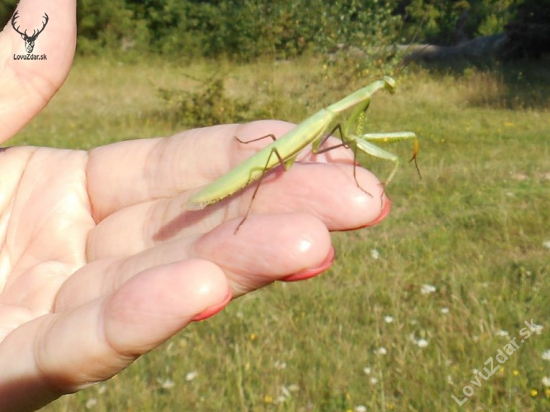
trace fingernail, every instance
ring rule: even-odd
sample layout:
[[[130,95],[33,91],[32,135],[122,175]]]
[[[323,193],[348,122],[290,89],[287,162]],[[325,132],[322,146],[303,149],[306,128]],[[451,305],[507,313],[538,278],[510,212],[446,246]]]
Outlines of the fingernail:
[[[231,290],[229,290],[223,301],[219,304],[212,307],[199,314],[192,319],[192,321],[202,321],[213,316],[218,313],[230,302],[232,298],[232,294]]]
[[[294,274],[281,279],[280,281],[288,282],[299,281],[311,278],[323,272],[329,268],[332,264],[334,260],[335,254],[334,249],[335,248],[331,247],[330,251],[326,258],[319,267],[310,269],[306,269]]]
[[[391,202],[389,198],[385,197],[382,209],[379,216],[369,223],[363,226],[363,228],[370,227],[375,225],[379,223],[389,215],[391,208]]]

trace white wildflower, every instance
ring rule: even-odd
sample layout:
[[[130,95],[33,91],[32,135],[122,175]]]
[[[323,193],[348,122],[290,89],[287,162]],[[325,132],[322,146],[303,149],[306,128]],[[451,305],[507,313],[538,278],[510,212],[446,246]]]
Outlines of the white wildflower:
[[[281,395],[277,397],[277,398],[272,402],[276,404],[283,403],[287,398],[285,396]]]
[[[385,347],[381,347],[375,350],[376,355],[377,354],[382,355],[386,355],[387,353],[387,351]]]
[[[418,347],[420,348],[424,348],[428,346],[428,341],[424,339],[419,339],[417,342]]]
[[[186,374],[185,379],[187,381],[191,381],[195,379],[197,375],[197,372],[195,371],[191,371]]]
[[[423,295],[427,295],[433,293],[437,290],[435,286],[427,284],[423,284],[421,288],[421,292]]]
[[[280,361],[276,361],[274,364],[275,369],[281,370],[286,368],[286,362]]]
[[[157,379],[157,381],[161,386],[163,389],[167,389],[167,390],[172,388],[175,386],[175,382],[173,380],[169,379],[164,380],[160,379]]]

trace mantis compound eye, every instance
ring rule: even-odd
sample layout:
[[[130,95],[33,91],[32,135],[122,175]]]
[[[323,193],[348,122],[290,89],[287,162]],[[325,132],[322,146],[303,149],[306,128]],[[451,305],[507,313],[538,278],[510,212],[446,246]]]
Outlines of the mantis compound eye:
[[[392,78],[388,76],[384,76],[385,87],[391,94],[395,93],[396,89],[396,81]]]

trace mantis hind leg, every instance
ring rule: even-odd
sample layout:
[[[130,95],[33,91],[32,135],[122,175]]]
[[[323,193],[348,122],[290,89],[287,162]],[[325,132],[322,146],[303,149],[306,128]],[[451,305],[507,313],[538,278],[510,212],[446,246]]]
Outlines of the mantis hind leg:
[[[244,216],[235,229],[234,233],[235,235],[246,220],[251,210],[252,204],[256,196],[260,186],[265,176],[270,169],[267,168],[270,163],[271,158],[274,154],[278,158],[279,162],[285,171],[289,169],[296,157],[284,160],[276,148],[273,148],[270,153],[268,157],[265,165],[259,178]],[[273,135],[269,135],[256,139],[246,142],[247,143],[265,138],[270,136],[275,139]]]
[[[270,134],[263,136],[246,141],[239,139],[236,135],[235,138],[238,142],[243,144],[247,144],[258,141],[262,140],[269,137],[270,138],[274,141],[276,141],[276,139],[275,135],[271,134]]]

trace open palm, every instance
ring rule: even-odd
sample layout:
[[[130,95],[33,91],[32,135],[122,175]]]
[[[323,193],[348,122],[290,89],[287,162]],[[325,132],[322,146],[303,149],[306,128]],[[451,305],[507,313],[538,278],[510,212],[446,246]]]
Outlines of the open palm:
[[[254,201],[251,214],[236,234],[235,229],[250,203],[253,188],[201,211],[185,212],[185,201],[194,191],[231,169],[267,142],[248,145],[239,144],[233,136],[246,140],[270,133],[280,136],[293,125],[274,121],[262,121],[241,125],[224,125],[188,131],[171,137],[123,142],[86,151],[14,146],[0,151],[0,379],[0,410],[33,410],[61,396],[115,375],[144,353],[150,351],[191,322],[213,314],[231,299],[278,280],[301,280],[328,268],[333,256],[328,230],[345,230],[365,226],[388,213],[389,202],[381,209],[379,181],[365,170],[358,170],[359,181],[374,197],[358,189],[353,179],[350,155],[343,150],[321,157],[305,157],[287,173],[273,172],[265,180]],[[38,23],[44,11],[50,16],[49,26],[40,36],[40,47],[49,55],[46,61],[13,61],[13,53],[24,53],[24,43],[10,25],[0,34],[0,61],[5,68],[0,74],[0,138],[5,142],[43,108],[64,81],[73,59],[75,35],[75,2],[67,0],[22,2],[18,9],[21,16],[34,14]]]

